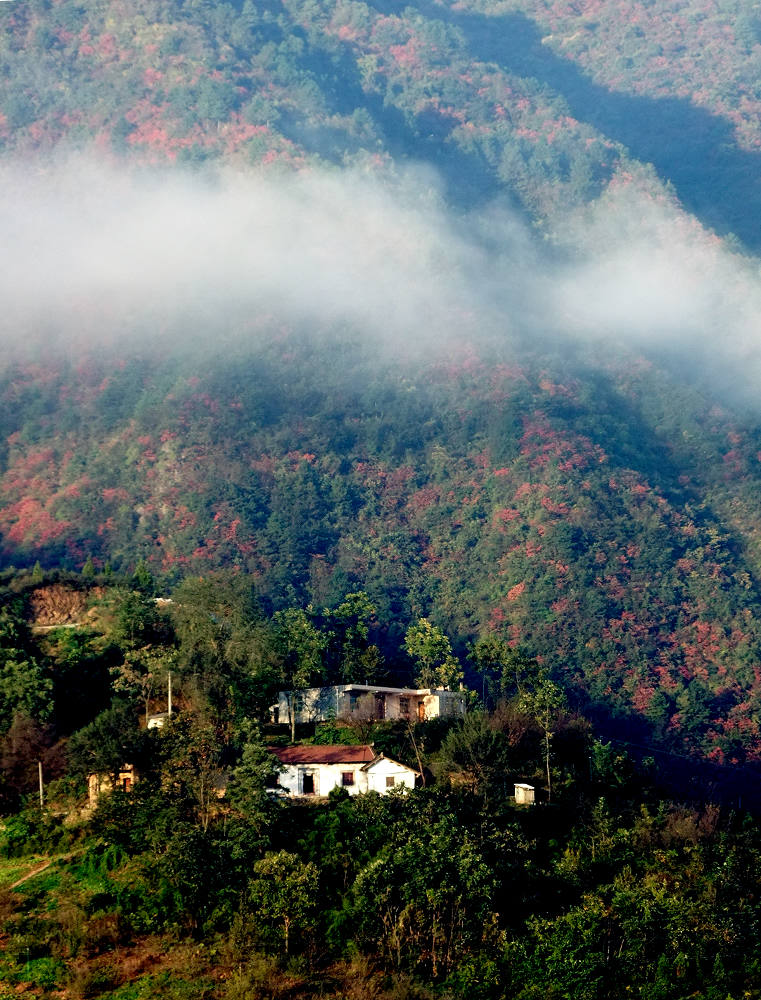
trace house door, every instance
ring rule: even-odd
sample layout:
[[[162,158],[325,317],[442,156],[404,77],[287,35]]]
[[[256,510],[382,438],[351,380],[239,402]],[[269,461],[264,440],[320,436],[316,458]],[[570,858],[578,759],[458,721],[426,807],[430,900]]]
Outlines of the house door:
[[[302,794],[307,795],[317,794],[318,791],[316,777],[315,773],[311,772],[302,772]]]
[[[386,707],[385,694],[381,693],[375,693],[375,718],[379,720],[385,719],[386,713]]]
[[[419,701],[417,706],[418,712],[418,717],[419,721],[425,721],[426,717],[425,706],[425,701]]]

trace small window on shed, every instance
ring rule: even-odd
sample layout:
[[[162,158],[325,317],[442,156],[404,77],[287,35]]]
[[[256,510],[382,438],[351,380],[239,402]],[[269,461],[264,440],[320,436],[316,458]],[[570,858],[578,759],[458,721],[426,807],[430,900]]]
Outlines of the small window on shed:
[[[355,776],[353,771],[343,771],[342,774],[342,787],[348,787],[353,786],[355,782]]]
[[[395,777],[392,775],[388,775],[385,780],[386,788],[391,788],[395,786]]]
[[[400,715],[404,717],[408,717],[410,713],[410,699],[407,697],[400,697],[399,702],[399,707]]]

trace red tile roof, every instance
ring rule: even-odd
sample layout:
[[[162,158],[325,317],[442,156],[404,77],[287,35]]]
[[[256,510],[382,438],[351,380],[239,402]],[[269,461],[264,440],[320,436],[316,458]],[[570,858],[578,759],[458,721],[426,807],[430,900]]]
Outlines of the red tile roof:
[[[367,745],[312,745],[308,746],[296,746],[284,748],[270,746],[270,750],[282,764],[346,764],[367,763],[373,760],[376,755],[372,748]]]

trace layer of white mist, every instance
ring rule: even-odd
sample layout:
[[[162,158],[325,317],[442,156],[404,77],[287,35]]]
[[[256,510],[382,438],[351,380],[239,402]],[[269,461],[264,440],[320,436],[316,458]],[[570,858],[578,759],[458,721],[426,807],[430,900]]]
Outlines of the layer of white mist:
[[[184,342],[255,328],[258,316],[318,330],[340,323],[375,341],[379,348],[432,351],[481,334],[536,340],[545,334],[616,341],[643,349],[668,347],[691,358],[702,352],[717,366],[736,367],[744,379],[757,373],[760,357],[761,284],[756,264],[728,251],[667,199],[655,200],[634,184],[617,184],[597,204],[565,222],[551,240],[541,241],[500,204],[466,218],[449,212],[434,175],[421,169],[383,176],[358,170],[314,170],[284,175],[220,172],[206,178],[182,172],[126,172],[81,157],[43,170],[7,163],[0,172],[0,331],[5,357],[32,344],[37,350],[54,345],[69,351],[100,346],[180,348]]]
[[[716,361],[761,360],[761,284],[758,261],[738,255],[666,198],[655,198],[647,191],[635,186],[614,186],[604,197],[566,224],[561,241],[569,256],[569,263],[554,277],[552,302],[559,323],[572,335],[591,337],[615,337],[639,347],[667,347],[687,353],[708,349]]]
[[[3,301],[2,336],[9,344],[40,335],[81,342],[83,337],[158,339],[179,324],[190,338],[240,324],[243,316],[270,315],[286,323],[312,324],[317,328],[336,323],[349,324],[382,341],[415,338],[434,341],[449,334],[479,307],[474,277],[486,263],[474,245],[461,241],[446,214],[433,176],[414,173],[384,181],[355,172],[305,172],[276,177],[222,172],[207,178],[181,173],[125,173],[80,160],[31,176],[12,166],[3,171],[0,198],[0,228],[4,235],[0,269],[0,295]]]

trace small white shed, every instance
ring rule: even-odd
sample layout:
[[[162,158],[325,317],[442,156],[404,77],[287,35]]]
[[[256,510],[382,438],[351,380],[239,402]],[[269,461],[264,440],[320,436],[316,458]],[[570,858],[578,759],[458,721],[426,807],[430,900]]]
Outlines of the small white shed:
[[[147,721],[147,729],[158,729],[163,728],[171,717],[168,711],[154,714],[148,716]]]
[[[514,790],[514,796],[516,804],[522,804],[533,805],[535,802],[535,786],[524,783],[515,783]]]

